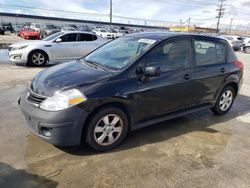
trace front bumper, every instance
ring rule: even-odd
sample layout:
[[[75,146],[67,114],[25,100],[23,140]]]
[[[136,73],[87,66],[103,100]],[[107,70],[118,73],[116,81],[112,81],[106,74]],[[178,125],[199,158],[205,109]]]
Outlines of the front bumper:
[[[10,61],[14,62],[25,63],[27,62],[28,58],[28,56],[26,52],[22,50],[15,50],[13,51],[9,51],[9,57]]]
[[[26,101],[26,97],[24,96],[20,98],[20,107],[25,119],[26,126],[36,135],[45,141],[58,146],[67,146],[80,145],[81,141],[83,126],[88,114],[84,110],[77,106],[72,107],[65,110],[60,111],[56,112],[51,112],[43,110],[32,104]]]

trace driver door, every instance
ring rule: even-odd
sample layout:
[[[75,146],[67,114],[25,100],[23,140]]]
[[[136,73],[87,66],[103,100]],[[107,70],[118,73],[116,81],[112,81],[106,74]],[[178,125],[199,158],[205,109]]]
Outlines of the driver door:
[[[54,60],[65,60],[76,59],[78,56],[78,51],[76,43],[77,37],[77,33],[68,33],[70,34],[66,34],[60,37],[63,40],[60,42],[54,42],[51,47],[51,51],[52,57]]]

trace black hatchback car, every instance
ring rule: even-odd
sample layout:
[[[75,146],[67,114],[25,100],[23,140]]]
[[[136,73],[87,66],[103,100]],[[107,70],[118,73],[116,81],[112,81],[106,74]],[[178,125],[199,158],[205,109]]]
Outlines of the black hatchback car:
[[[221,38],[190,34],[172,33],[139,33],[125,36],[112,41],[100,47],[86,56],[75,61],[55,66],[42,71],[34,78],[26,92],[18,101],[25,118],[27,127],[36,135],[51,144],[63,146],[78,145],[85,140],[94,150],[104,151],[112,149],[121,143],[129,131],[204,109],[211,108],[214,113],[220,115],[227,113],[231,107],[242,83],[243,64],[239,62],[227,41]]]

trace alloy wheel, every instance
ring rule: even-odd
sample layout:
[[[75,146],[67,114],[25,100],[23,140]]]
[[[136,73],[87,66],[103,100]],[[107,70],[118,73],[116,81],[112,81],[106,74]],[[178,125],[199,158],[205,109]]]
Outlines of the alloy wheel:
[[[225,111],[229,109],[233,101],[233,94],[231,90],[225,90],[223,94],[221,96],[219,103],[219,107],[221,111]]]
[[[101,118],[95,126],[94,131],[94,138],[96,142],[100,145],[105,146],[110,145],[117,141],[121,135],[121,134],[123,130],[123,124],[122,120],[118,115],[114,114],[110,114]]]
[[[34,53],[31,58],[33,64],[37,65],[40,66],[38,65],[43,65],[45,60],[45,56],[41,53]]]

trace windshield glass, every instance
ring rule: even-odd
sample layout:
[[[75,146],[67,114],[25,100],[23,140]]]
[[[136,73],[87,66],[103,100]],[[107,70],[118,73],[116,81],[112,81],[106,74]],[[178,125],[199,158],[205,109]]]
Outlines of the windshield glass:
[[[129,64],[144,51],[150,47],[150,46],[156,42],[155,40],[147,39],[142,39],[130,37],[122,37],[124,38],[119,38],[113,41],[108,43],[85,57],[85,61],[92,63],[98,64],[107,68],[115,70],[118,70],[123,68]]]
[[[63,32],[58,32],[56,33],[51,35],[43,39],[45,41],[49,41],[53,40],[57,37],[63,34]]]

